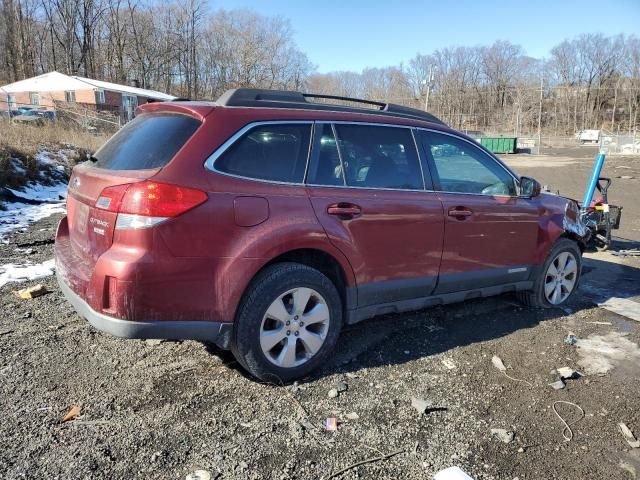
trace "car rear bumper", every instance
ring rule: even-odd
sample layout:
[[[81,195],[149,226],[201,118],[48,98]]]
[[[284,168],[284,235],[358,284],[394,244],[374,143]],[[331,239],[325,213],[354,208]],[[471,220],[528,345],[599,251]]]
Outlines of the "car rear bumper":
[[[95,328],[118,337],[134,339],[198,340],[214,343],[223,349],[228,349],[231,337],[232,324],[228,322],[204,321],[130,321],[112,317],[95,311],[77,294],[68,286],[57,270],[56,275],[59,286],[66,298],[80,315],[89,321]]]

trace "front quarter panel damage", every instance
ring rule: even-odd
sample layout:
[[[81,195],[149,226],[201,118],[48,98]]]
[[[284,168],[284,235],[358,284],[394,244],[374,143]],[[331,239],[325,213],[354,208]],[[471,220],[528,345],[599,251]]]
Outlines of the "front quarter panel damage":
[[[562,224],[563,230],[572,238],[578,241],[584,247],[590,239],[591,231],[588,227],[582,220],[579,210],[578,204],[572,200],[567,200],[565,208],[565,213],[562,219],[563,223]]]
[[[549,252],[557,240],[562,237],[567,237],[572,239],[579,243],[581,249],[584,249],[590,237],[590,230],[582,221],[580,217],[578,205],[574,200],[551,194],[542,194],[540,198],[540,213],[539,228],[536,258],[536,263],[540,264],[544,262]]]

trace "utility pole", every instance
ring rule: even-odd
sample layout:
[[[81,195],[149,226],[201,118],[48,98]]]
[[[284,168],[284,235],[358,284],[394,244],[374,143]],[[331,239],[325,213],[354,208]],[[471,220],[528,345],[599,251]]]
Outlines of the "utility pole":
[[[538,124],[538,154],[540,154],[541,150],[541,119],[542,113],[543,91],[543,73],[541,74],[540,95],[539,111]]]
[[[428,112],[429,102],[430,93],[431,87],[432,82],[434,78],[433,75],[433,69],[431,65],[429,67],[429,71],[428,78],[426,82],[427,83],[427,87],[425,105],[425,111]]]

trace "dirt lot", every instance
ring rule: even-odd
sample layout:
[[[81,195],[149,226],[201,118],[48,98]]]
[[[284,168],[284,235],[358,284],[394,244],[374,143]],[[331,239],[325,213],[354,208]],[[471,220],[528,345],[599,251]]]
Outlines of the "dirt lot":
[[[623,421],[640,437],[640,324],[594,305],[594,292],[634,299],[640,292],[640,260],[599,253],[587,257],[581,289],[566,309],[527,310],[508,296],[401,315],[383,317],[347,328],[331,363],[314,377],[289,387],[259,384],[246,377],[228,354],[198,342],[152,342],[119,340],[96,331],[70,309],[51,276],[41,280],[52,292],[33,300],[20,300],[11,293],[19,286],[11,282],[0,289],[0,479],[178,479],[203,468],[219,479],[325,479],[356,462],[398,452],[395,456],[353,468],[334,478],[427,479],[442,468],[458,465],[476,479],[631,479],[640,476],[640,449],[631,449],[616,427]],[[521,156],[505,157],[520,173],[532,175],[568,195],[580,195],[586,181],[594,152],[580,149],[543,157]],[[614,178],[611,200],[625,206],[622,235],[625,247],[640,243],[640,158],[610,160],[606,172]],[[0,264],[26,260],[17,248],[32,248],[29,260],[39,263],[51,258],[56,217],[48,217],[0,245]],[[548,384],[560,378],[554,369],[569,366],[586,374],[555,391]],[[572,441],[563,439],[563,425],[552,409],[555,401],[572,402],[585,411],[565,403],[555,404],[556,411],[571,425]],[[321,423],[330,414],[341,420],[339,432],[325,432]],[[504,428],[516,434],[509,444],[492,435],[491,428]],[[431,408],[421,415],[411,404],[412,396],[431,402]],[[59,422],[73,404],[82,405],[80,416],[66,423]],[[493,354],[501,357],[512,380],[492,366]],[[564,345],[563,338],[571,331],[580,339],[577,345]],[[343,381],[347,389],[332,399],[327,393]],[[635,179],[615,179],[626,174]]]

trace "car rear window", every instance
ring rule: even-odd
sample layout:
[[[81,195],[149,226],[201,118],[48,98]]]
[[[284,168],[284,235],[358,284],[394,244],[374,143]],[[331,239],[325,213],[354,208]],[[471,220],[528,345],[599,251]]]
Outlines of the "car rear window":
[[[193,134],[200,125],[200,121],[189,116],[177,114],[162,113],[160,114],[144,114],[137,117],[126,125],[94,154],[96,161],[95,166],[100,168],[114,170],[136,170],[158,168],[166,165]]]

